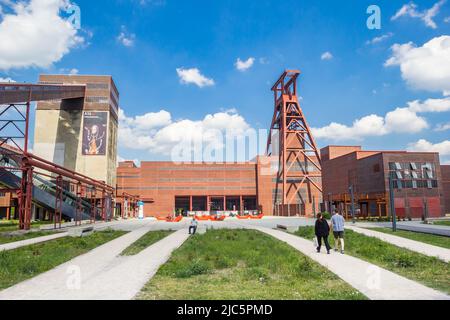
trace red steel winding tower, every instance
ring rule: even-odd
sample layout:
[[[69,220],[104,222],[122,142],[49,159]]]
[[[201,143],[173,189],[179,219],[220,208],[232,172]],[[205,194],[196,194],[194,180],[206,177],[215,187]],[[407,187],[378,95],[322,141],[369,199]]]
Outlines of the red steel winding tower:
[[[321,161],[320,154],[300,105],[297,93],[297,80],[300,74],[299,70],[286,70],[272,88],[275,102],[274,113],[270,129],[267,147],[267,155],[274,157],[279,156],[276,186],[276,194],[274,198],[274,210],[277,215],[289,216],[311,214],[316,212],[317,204],[321,202],[322,195],[321,178]]]

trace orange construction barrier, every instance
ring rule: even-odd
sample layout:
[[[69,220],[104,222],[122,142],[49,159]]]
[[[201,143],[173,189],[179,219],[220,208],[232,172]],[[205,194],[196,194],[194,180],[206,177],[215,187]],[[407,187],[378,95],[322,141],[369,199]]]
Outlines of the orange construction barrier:
[[[242,216],[240,215],[235,216],[239,219],[244,220],[244,219],[248,219],[251,217],[248,215],[244,215]]]
[[[196,216],[196,219],[200,221],[207,221],[211,219],[211,217],[206,215],[204,216]]]
[[[221,217],[215,216],[211,216],[210,220],[213,221],[224,221],[226,217],[227,216],[219,216]]]
[[[163,217],[157,217],[155,218],[159,221],[174,222],[180,222],[183,218],[183,216],[179,215],[181,216],[178,216],[174,218],[173,216]]]
[[[177,216],[174,220],[173,218],[172,222],[180,222],[183,218],[183,216],[179,215],[181,216]]]
[[[251,215],[250,218],[251,219],[262,219],[264,216],[264,214],[260,214],[258,215],[254,215],[256,216]]]

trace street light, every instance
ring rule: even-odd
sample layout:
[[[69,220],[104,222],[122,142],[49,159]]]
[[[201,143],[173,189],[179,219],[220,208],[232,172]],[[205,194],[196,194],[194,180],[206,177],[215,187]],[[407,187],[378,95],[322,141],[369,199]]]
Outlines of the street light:
[[[389,172],[389,183],[390,201],[390,207],[392,219],[392,229],[395,233],[397,229],[396,222],[395,202],[394,199],[394,188],[392,175]],[[401,183],[401,181],[398,182]]]

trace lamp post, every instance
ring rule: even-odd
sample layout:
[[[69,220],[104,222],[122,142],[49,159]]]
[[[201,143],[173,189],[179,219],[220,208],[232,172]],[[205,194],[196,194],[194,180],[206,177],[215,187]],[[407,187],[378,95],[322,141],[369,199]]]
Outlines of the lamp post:
[[[392,175],[389,172],[389,183],[390,201],[390,207],[392,219],[392,229],[395,233],[397,229],[396,222],[395,202],[394,199],[394,188]]]
[[[349,188],[350,193],[351,197],[351,203],[352,219],[352,223],[355,224],[355,211],[354,194],[354,189],[352,184]]]

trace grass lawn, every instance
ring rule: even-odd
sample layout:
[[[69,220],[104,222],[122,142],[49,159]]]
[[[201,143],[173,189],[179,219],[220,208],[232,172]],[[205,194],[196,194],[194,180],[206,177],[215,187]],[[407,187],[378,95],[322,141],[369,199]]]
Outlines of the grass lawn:
[[[5,221],[0,221],[0,233],[2,232],[6,232],[15,231],[19,230],[19,221],[17,220],[3,220]],[[31,228],[38,228],[42,225],[50,224],[54,222],[48,221],[36,221],[31,223]]]
[[[87,252],[97,247],[126,233],[122,231],[106,230],[105,231],[95,232],[91,235],[84,237],[76,238],[66,237],[38,244],[31,245],[8,251],[0,251],[0,289],[6,288],[44,272],[49,270],[77,256]]]
[[[170,259],[145,286],[137,298],[143,300],[178,300],[182,299],[193,300],[212,300],[223,299],[228,300],[277,299],[366,299],[363,295],[330,272],[286,244],[260,232],[252,230],[234,230],[223,229],[209,231],[205,234],[193,236],[171,255]]]
[[[345,245],[346,253],[372,263],[410,279],[421,283],[429,287],[448,293],[450,293],[450,265],[436,258],[430,257],[405,249],[396,246],[375,238],[356,233],[350,230],[346,230],[345,236],[346,246]],[[307,239],[312,239],[314,234],[314,227],[300,227],[296,234]],[[330,235],[330,243],[334,248],[334,239]]]
[[[121,253],[121,255],[128,256],[134,255],[137,254],[148,247],[169,235],[169,234],[173,233],[173,231],[165,230],[161,230],[159,231],[151,231],[147,233],[132,244]]]
[[[4,244],[19,241],[38,237],[51,235],[56,233],[53,231],[38,231],[36,232],[30,232],[20,235],[9,235],[6,233],[0,233],[0,244]]]
[[[395,232],[388,228],[371,228],[371,230],[377,231],[402,237],[433,245],[450,249],[450,238],[448,237],[436,235],[422,233],[409,231],[399,230]]]
[[[450,220],[442,220],[440,221],[434,221],[431,223],[435,225],[450,226]]]

